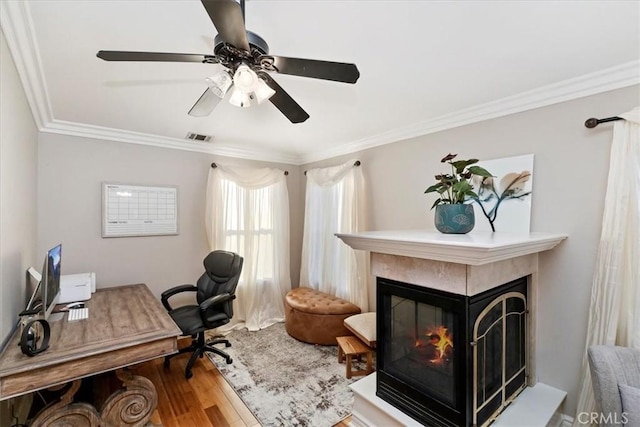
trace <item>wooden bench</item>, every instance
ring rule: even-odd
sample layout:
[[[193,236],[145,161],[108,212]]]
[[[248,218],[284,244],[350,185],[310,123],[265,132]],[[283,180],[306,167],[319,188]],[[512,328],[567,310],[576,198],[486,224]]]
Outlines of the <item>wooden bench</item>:
[[[373,349],[372,349],[354,336],[344,336],[336,338],[338,345],[338,362],[342,363],[346,360],[346,376],[349,380],[352,376],[367,375],[373,372]],[[366,370],[352,371],[352,364],[353,356],[359,356],[361,355],[366,355]]]

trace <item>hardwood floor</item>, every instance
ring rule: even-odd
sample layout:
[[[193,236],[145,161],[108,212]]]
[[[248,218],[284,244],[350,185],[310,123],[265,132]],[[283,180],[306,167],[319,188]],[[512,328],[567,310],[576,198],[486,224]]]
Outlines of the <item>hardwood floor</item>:
[[[152,424],[170,427],[256,427],[261,425],[215,367],[206,357],[197,360],[193,368],[193,377],[187,381],[184,376],[184,370],[190,354],[182,354],[171,359],[171,365],[169,369],[164,369],[162,358],[143,363],[131,368],[132,373],[142,375],[150,379],[155,385],[158,395],[158,406],[151,419]],[[333,426],[336,427],[348,427],[350,417]],[[189,345],[189,340],[180,340],[180,346]]]

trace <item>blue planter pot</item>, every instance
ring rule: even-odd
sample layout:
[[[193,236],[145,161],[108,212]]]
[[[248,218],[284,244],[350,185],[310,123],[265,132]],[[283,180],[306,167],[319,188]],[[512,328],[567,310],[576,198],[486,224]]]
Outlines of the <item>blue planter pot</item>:
[[[437,230],[443,233],[450,234],[465,234],[469,232],[474,228],[475,222],[474,210],[472,204],[446,204],[436,206],[435,217],[435,225]]]

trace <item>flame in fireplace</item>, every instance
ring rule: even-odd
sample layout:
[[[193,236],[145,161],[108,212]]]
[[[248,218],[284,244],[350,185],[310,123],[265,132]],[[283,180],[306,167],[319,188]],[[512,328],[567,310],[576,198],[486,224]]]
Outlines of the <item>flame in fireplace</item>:
[[[453,340],[446,327],[442,326],[439,326],[434,329],[425,331],[425,336],[429,339],[428,344],[435,347],[437,357],[431,360],[432,363],[437,363],[443,361],[447,355],[447,353],[453,350]],[[422,345],[419,341],[417,346]]]

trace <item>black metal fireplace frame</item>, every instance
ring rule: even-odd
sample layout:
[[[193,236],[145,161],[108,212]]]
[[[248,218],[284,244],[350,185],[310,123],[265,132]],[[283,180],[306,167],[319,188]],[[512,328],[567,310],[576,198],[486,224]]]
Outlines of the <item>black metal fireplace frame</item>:
[[[468,397],[473,396],[474,366],[472,343],[473,339],[473,325],[481,311],[499,296],[511,291],[515,291],[523,295],[527,305],[528,285],[526,276],[470,297],[406,283],[378,277],[377,282],[377,349],[377,374],[376,395],[425,425],[439,427],[473,426],[473,399]],[[437,306],[457,314],[454,324],[454,362],[456,369],[454,377],[455,386],[455,405],[451,406],[428,396],[401,379],[394,376],[387,371],[385,353],[389,344],[385,339],[385,324],[390,324],[391,310],[391,295],[410,299],[420,303]],[[526,371],[523,377],[526,383]]]
[[[453,427],[463,425],[468,425],[468,416],[471,411],[471,406],[466,397],[466,392],[472,385],[469,370],[471,364],[469,348],[468,344],[470,340],[466,326],[469,322],[468,315],[468,298],[462,298],[458,295],[383,278],[377,278],[377,310],[378,316],[390,316],[391,311],[390,298],[384,298],[385,295],[393,295],[412,299],[418,302],[435,305],[458,314],[454,322],[455,331],[466,331],[467,334],[456,333],[453,338],[454,345],[455,385],[466,383],[466,387],[457,387],[454,393],[456,404],[453,408],[435,399],[429,399],[425,402],[423,393],[401,379],[389,374],[385,369],[383,355],[389,343],[379,339],[377,343],[377,396],[406,412],[410,416],[427,425],[437,427]],[[377,322],[377,337],[384,337],[384,325],[388,319]]]

